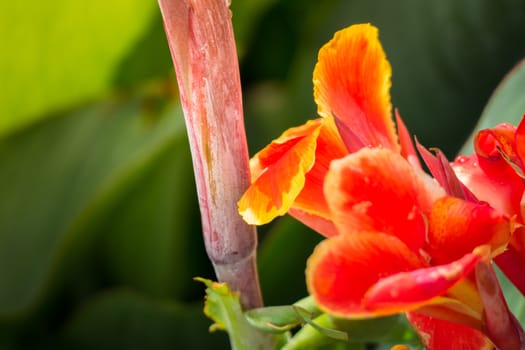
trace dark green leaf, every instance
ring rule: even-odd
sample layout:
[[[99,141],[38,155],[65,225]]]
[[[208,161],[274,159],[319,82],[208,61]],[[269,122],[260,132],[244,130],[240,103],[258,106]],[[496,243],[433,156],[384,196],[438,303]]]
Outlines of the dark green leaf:
[[[186,137],[180,135],[143,173],[139,179],[131,184],[111,209],[104,213],[97,230],[100,243],[97,247],[97,252],[102,253],[107,276],[116,285],[125,285],[152,296],[165,297],[175,297],[179,300],[193,300],[202,297],[202,286],[192,280],[194,276],[201,275],[212,276],[211,266],[206,255],[203,243],[190,154]]]
[[[277,222],[270,232],[260,234],[262,242],[259,254],[259,268],[261,283],[265,301],[267,305],[282,305],[288,303],[292,303],[301,298],[307,295],[305,284],[305,276],[304,272],[306,265],[306,261],[312,252],[314,247],[323,237],[309,229],[291,217],[284,217]]]
[[[199,349],[229,349],[227,338],[225,334],[208,332],[209,321],[202,313],[202,304],[189,305],[181,305],[168,301],[154,301],[133,293],[122,291],[116,291],[100,295],[86,303],[79,309],[64,331],[62,337],[62,349],[96,349],[103,350],[124,349],[128,350]]]
[[[0,318],[25,311],[35,303],[52,281],[53,272],[74,268],[74,263],[68,258],[79,258],[81,250],[87,250],[90,246],[90,236],[85,234],[97,226],[96,219],[100,212],[111,207],[116,198],[147,169],[151,161],[183,133],[182,117],[171,114],[157,121],[151,119],[150,111],[143,108],[139,101],[124,104],[113,102],[104,103],[67,116],[50,119],[23,132],[14,134],[0,142],[0,192],[2,196],[0,202],[0,275],[2,279],[0,286]]]

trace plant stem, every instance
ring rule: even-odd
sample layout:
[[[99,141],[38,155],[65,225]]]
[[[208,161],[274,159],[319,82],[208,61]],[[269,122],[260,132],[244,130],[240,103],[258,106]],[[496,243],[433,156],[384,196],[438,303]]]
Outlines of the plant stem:
[[[248,186],[250,181],[248,154],[243,118],[241,89],[239,70],[231,20],[231,14],[226,0],[158,0],[163,18],[168,41],[177,76],[181,101],[189,137],[202,221],[203,232],[206,249],[219,281],[227,283],[232,290],[240,291],[243,307],[247,309],[263,306],[256,267],[256,254],[257,238],[255,228],[246,224],[238,213],[236,203]]]

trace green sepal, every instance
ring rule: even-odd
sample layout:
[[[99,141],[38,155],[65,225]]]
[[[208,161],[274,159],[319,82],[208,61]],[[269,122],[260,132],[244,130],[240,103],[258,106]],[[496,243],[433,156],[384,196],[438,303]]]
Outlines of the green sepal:
[[[221,330],[228,332],[232,350],[255,350],[278,349],[286,340],[285,336],[280,336],[263,332],[250,324],[245,317],[240,302],[239,293],[230,291],[226,283],[221,283],[198,277],[194,280],[204,283],[207,287],[206,292],[204,314],[215,322],[209,328],[210,332]]]
[[[253,326],[265,332],[282,333],[307,322],[320,314],[320,311],[315,304],[312,297],[306,297],[291,305],[265,307],[246,311],[245,315],[249,323]]]
[[[336,318],[328,314],[322,314],[306,325],[293,336],[282,350],[288,350],[311,349],[325,346],[343,341],[348,342],[357,343],[381,342],[394,344],[399,343],[411,344],[417,346],[419,343],[417,336],[406,320],[403,315],[366,319],[352,320]],[[346,334],[348,338],[345,340],[327,336],[326,330],[337,331]],[[318,331],[321,327],[324,331]]]

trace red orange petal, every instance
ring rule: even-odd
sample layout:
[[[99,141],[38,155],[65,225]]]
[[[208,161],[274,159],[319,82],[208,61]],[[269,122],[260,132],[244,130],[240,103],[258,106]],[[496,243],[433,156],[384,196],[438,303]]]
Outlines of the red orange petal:
[[[332,214],[332,219],[341,234],[357,231],[377,231],[386,233],[396,236],[416,252],[424,245],[426,234],[426,216],[430,211],[435,200],[445,195],[444,191],[427,175],[419,170],[414,168],[399,154],[387,149],[365,148],[344,158],[333,161],[325,180],[324,192]]]
[[[420,336],[422,342],[428,350],[454,350],[458,349],[467,350],[490,350],[494,349],[494,345],[480,332],[469,327],[431,317],[415,312],[411,312],[407,314],[408,319]]]
[[[294,202],[293,208],[306,214],[304,217],[306,221],[300,220],[310,226],[310,219],[318,217],[322,220],[330,220],[329,210],[324,196],[323,189],[324,180],[332,160],[343,157],[348,154],[347,150],[340,137],[332,117],[322,118],[319,134],[316,141],[315,160],[313,167],[307,172],[304,187]]]
[[[432,258],[433,264],[449,263],[472,251],[476,247],[482,245],[490,245],[494,255],[501,253],[505,249],[513,231],[513,224],[506,215],[500,213],[484,202],[476,203],[469,202],[453,197],[444,197],[434,203],[429,219],[428,247],[427,251]]]
[[[512,215],[521,215],[520,205],[522,194],[525,188],[524,182],[515,174],[506,172],[508,176],[506,179],[489,175],[480,167],[478,156],[475,154],[471,156],[460,156],[451,164],[454,171],[462,183],[466,185],[471,192],[480,200],[488,202],[491,206],[500,211]]]
[[[392,314],[399,310],[379,309],[369,309],[363,303],[363,299],[369,288],[382,278],[404,271],[410,271],[425,266],[421,258],[397,238],[386,234],[366,232],[357,233],[350,235],[339,235],[326,240],[319,244],[308,261],[306,273],[308,289],[320,307],[331,314],[351,318]]]
[[[525,164],[525,113],[521,121],[516,130],[515,139],[515,151],[521,162],[521,164]]]
[[[480,166],[487,175],[493,177],[500,179],[506,179],[507,182],[513,176],[523,178],[523,165],[515,149],[515,140],[516,126],[505,123],[499,125],[492,129],[481,130],[476,136],[474,142],[474,146],[479,162]]]
[[[337,228],[335,226],[332,221],[322,216],[316,215],[293,207],[289,209],[288,213],[293,217],[307,226],[326,237],[330,237],[334,236],[338,234]]]
[[[291,128],[252,158],[250,165],[255,179],[251,185],[238,202],[239,212],[248,223],[260,225],[268,222],[280,215],[284,215],[292,205],[296,198],[303,189],[306,178],[306,173],[314,166],[317,141],[322,123],[321,119],[317,119],[295,128]]]
[[[318,113],[322,116],[332,116],[336,118],[340,133],[350,152],[354,151],[364,146],[381,146],[399,151],[399,147],[392,117],[389,91],[391,83],[391,68],[378,38],[378,29],[368,24],[360,24],[351,26],[336,33],[332,39],[320,49],[317,63],[313,76],[315,100],[318,106]]]
[[[446,292],[473,271],[475,267],[484,257],[482,254],[470,253],[460,259],[448,264],[422,268],[416,270],[400,273],[381,279],[367,291],[364,300],[364,304],[373,309],[380,308],[397,308],[401,310],[412,310],[432,301],[433,299],[446,294]]]

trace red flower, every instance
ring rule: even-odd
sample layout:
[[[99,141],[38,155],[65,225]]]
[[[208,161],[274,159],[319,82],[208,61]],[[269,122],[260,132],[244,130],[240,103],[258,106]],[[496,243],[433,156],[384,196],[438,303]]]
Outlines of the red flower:
[[[525,202],[524,198],[525,184],[525,117],[518,127],[508,124],[501,124],[493,128],[480,131],[477,135],[474,142],[475,154],[468,156],[460,156],[451,165],[459,178],[479,199],[487,202],[496,209],[515,217],[520,225],[514,233],[507,251],[496,259],[497,263],[513,283],[525,294],[525,276],[523,272],[525,268],[525,228],[521,225],[525,224]]]
[[[308,261],[306,275],[308,288],[320,307],[333,315],[349,318],[373,317],[408,311],[425,344],[432,348],[432,335],[452,329],[457,336],[439,342],[439,349],[451,348],[464,343],[476,344],[476,348],[492,348],[492,341],[502,348],[508,346],[499,340],[506,337],[516,344],[519,340],[515,327],[507,327],[503,330],[487,327],[486,294],[479,289],[480,281],[490,279],[491,272],[479,278],[477,271],[505,249],[514,226],[509,218],[486,204],[454,197],[433,179],[422,171],[408,133],[399,116],[397,133],[392,118],[389,92],[391,69],[378,39],[377,29],[368,24],[352,26],[336,33],[333,39],[319,51],[319,60],[314,71],[314,94],[321,117],[302,126],[290,129],[251,159],[252,185],[239,201],[239,212],[249,224],[263,224],[286,212],[328,237],[316,249]],[[499,293],[491,293],[500,306],[502,318],[508,321],[511,317]]]

